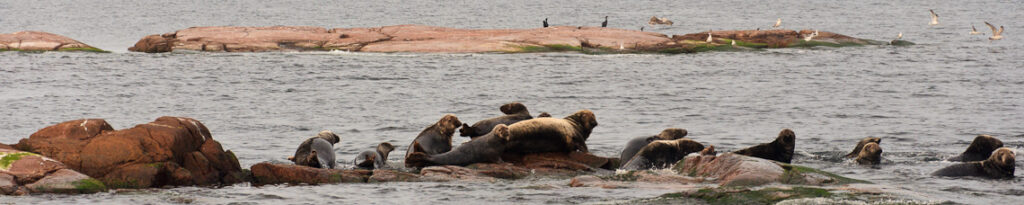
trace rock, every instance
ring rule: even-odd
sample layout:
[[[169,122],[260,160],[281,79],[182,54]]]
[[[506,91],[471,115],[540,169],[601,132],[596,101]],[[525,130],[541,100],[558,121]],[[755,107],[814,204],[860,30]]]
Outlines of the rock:
[[[88,45],[73,39],[66,37],[50,33],[35,31],[22,31],[6,34],[0,34],[0,51],[77,51],[100,52],[107,52]]]
[[[102,119],[86,119],[69,121],[41,129],[26,139],[22,139],[15,147],[22,150],[29,150],[55,159],[66,164],[69,168],[100,180],[109,186],[119,188],[161,187],[167,185],[209,185],[237,183],[243,179],[237,159],[229,152],[225,152],[219,143],[213,139],[208,129],[200,122],[190,118],[170,117],[161,117],[150,123],[137,125],[129,129],[115,130]]]
[[[0,149],[0,173],[8,174],[14,177],[18,184],[27,184],[43,178],[48,174],[57,170],[65,168],[65,165],[57,161],[32,153],[6,149]]]
[[[107,190],[106,188],[101,182],[83,174],[74,171],[69,169],[61,169],[33,183],[25,186],[33,193],[94,193]]]
[[[12,146],[0,143],[0,149],[5,149],[14,150],[16,149],[12,147]]]
[[[14,176],[8,174],[2,173],[0,173],[0,194],[6,195],[10,195],[14,194],[14,192],[18,190],[18,186],[19,187],[14,178]]]
[[[431,166],[425,167],[420,170],[420,175],[439,181],[453,181],[457,180],[462,181],[495,181],[496,178],[486,175],[476,170],[460,166],[446,165],[441,166]]]
[[[752,157],[731,153],[726,153],[718,156],[704,155],[692,155],[688,156],[673,168],[677,173],[692,176],[710,177],[716,178],[721,186],[754,186],[766,184],[779,181],[785,170],[774,162],[768,160]]]
[[[421,176],[413,173],[403,172],[393,170],[379,169],[373,169],[372,174],[366,182],[415,182],[422,181]]]
[[[275,164],[266,162],[262,162],[254,165],[250,168],[253,176],[253,181],[254,185],[276,184],[309,184],[314,185],[319,184],[367,182],[369,177],[375,172],[368,170],[350,170],[328,169],[323,169],[290,164]]]

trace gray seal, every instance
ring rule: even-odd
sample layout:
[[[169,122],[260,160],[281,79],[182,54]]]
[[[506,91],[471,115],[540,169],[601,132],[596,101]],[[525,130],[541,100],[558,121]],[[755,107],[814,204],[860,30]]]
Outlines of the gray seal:
[[[1015,164],[1015,154],[1010,148],[999,148],[989,157],[983,161],[978,161],[959,163],[940,169],[932,173],[933,176],[960,177],[968,176],[981,177],[995,179],[1010,179],[1014,178]]]
[[[979,161],[986,160],[992,153],[994,151],[1001,147],[1003,147],[1003,143],[998,139],[988,135],[980,135],[976,137],[965,151],[959,155],[948,159],[950,161],[966,162],[975,161]]]
[[[444,116],[437,122],[421,131],[409,146],[406,153],[405,158],[408,158],[411,153],[418,152],[422,152],[428,155],[433,155],[447,152],[452,149],[452,137],[458,126],[462,125],[462,122],[454,115],[448,114]]]
[[[532,119],[533,118],[530,114],[526,106],[517,102],[502,105],[499,110],[506,115],[478,121],[471,126],[467,124],[462,124],[462,126],[459,130],[460,132],[460,136],[469,137],[472,139],[482,136],[493,130],[494,127],[499,124],[510,125],[520,121]]]
[[[795,147],[795,133],[789,129],[785,129],[780,132],[777,138],[773,142],[761,144],[734,152],[734,153],[744,155],[755,157],[787,163],[791,163]]]
[[[658,169],[666,168],[670,167],[691,153],[700,152],[706,148],[703,145],[693,140],[683,138],[674,140],[656,140],[645,146],[631,159],[621,167],[625,170],[635,170]]]
[[[301,143],[293,156],[288,159],[294,162],[298,165],[320,168],[333,168],[336,166],[335,155],[333,148],[333,144],[340,142],[340,137],[328,130],[323,130],[316,136],[310,138]]]
[[[394,150],[394,146],[392,144],[385,142],[378,144],[375,150],[368,150],[361,153],[353,160],[353,164],[358,168],[369,169],[379,169],[387,167],[387,161],[389,153]]]
[[[451,165],[464,166],[476,163],[491,163],[500,162],[510,135],[509,128],[503,124],[497,125],[487,134],[465,143],[457,147],[453,151],[435,155],[426,155],[425,153],[417,152],[412,154],[407,158],[405,163],[411,167],[415,167],[419,168],[427,166],[440,165]]]
[[[620,160],[628,162],[631,158],[645,146],[656,140],[673,140],[683,138],[687,135],[687,130],[679,128],[667,128],[657,135],[652,136],[648,136],[636,137],[627,142],[627,143],[620,155]]]

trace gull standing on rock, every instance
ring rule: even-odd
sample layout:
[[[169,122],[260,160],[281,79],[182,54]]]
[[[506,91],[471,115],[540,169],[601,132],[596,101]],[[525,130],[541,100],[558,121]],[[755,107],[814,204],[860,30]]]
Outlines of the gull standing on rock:
[[[775,28],[779,28],[781,25],[781,18],[778,18],[776,22],[772,27]]]
[[[981,32],[977,31],[976,27],[973,24],[972,26],[972,31],[968,34],[973,35],[977,35],[982,34]]]
[[[938,21],[938,17],[939,17],[934,11],[930,9],[931,17],[931,22],[929,22],[929,25],[935,25],[939,24]]]
[[[987,22],[984,23],[992,30],[992,36],[988,39],[993,40],[999,40],[1003,38],[1003,36],[1001,35],[1004,30],[1004,26],[1000,26],[998,30],[997,30],[995,26]]]
[[[904,33],[900,32],[899,33],[897,36],[896,40],[900,40],[903,36],[903,34]]]
[[[817,36],[818,34],[818,30],[815,30],[815,32],[804,36],[804,40],[807,41],[811,41],[812,39],[813,38]]]
[[[707,39],[706,40],[707,43],[711,43],[713,40],[712,35],[710,30],[709,30]]]
[[[734,40],[733,39],[731,45],[734,46],[736,46],[736,41]]]

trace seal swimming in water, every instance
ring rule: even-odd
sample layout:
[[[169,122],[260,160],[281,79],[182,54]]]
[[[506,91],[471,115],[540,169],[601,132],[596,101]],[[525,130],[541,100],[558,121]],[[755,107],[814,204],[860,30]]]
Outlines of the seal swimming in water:
[[[589,152],[586,142],[592,130],[598,125],[596,117],[592,111],[588,110],[582,110],[562,119],[545,117],[546,118],[536,118],[519,122],[508,126],[510,133],[509,141],[506,149],[506,153],[520,154],[553,152],[569,152],[578,151],[586,153]]]
[[[761,144],[734,152],[734,153],[744,155],[766,159],[787,163],[791,163],[795,147],[795,133],[789,129],[783,129],[775,140],[769,143]]]
[[[670,167],[691,153],[700,152],[706,148],[703,145],[693,140],[683,138],[674,140],[656,140],[645,146],[631,159],[622,166],[622,169],[627,170],[661,169]],[[708,152],[713,152],[713,148],[712,150]]]
[[[985,160],[990,156],[992,152],[1001,147],[1003,147],[1003,143],[998,139],[988,135],[978,135],[972,142],[964,152],[960,155],[949,158],[948,161],[958,161],[962,162],[977,161]]]
[[[1015,164],[1015,153],[1010,148],[999,148],[993,152],[993,154],[984,161],[978,161],[954,164],[936,171],[931,174],[934,176],[942,176],[953,177],[970,176],[983,177],[995,179],[1009,179],[1014,178]]]
[[[847,158],[853,158],[858,156],[862,150],[865,145],[869,143],[873,143],[880,144],[881,140],[880,138],[874,137],[866,137],[861,140],[858,143],[853,150],[848,154],[844,156]]]
[[[353,163],[356,167],[366,169],[378,169],[383,168],[388,164],[386,164],[389,153],[394,150],[394,146],[388,142],[385,142],[378,144],[375,150],[368,150],[361,153],[353,160]]]
[[[423,152],[429,155],[439,154],[450,151],[452,147],[452,137],[457,127],[463,124],[455,115],[447,114],[437,122],[426,128],[422,131],[418,135],[409,146],[406,153],[405,158],[408,158],[411,153],[418,152]]]
[[[292,157],[288,158],[297,165],[307,166],[319,168],[334,168],[336,165],[335,158],[335,154],[333,150],[333,144],[340,142],[340,137],[329,130],[323,130],[316,136],[310,138],[302,142]]]
[[[874,142],[870,142],[865,144],[859,152],[855,160],[858,164],[865,165],[875,165],[880,164],[881,160],[882,149],[881,149],[879,144]]]
[[[510,135],[508,125],[500,124],[494,127],[489,133],[478,138],[465,143],[448,152],[434,155],[429,155],[419,152],[412,153],[405,161],[408,167],[421,167],[437,165],[451,165],[464,166],[476,163],[489,163],[500,162]]]
[[[654,141],[659,140],[673,140],[682,138],[687,135],[687,130],[678,128],[667,128],[657,135],[651,136],[646,136],[636,137],[628,141],[625,147],[622,151],[619,159],[622,161],[628,162],[634,155],[647,145]]]
[[[501,124],[510,125],[519,121],[528,120],[533,118],[526,107],[526,106],[521,103],[515,102],[500,106],[499,110],[506,115],[502,116],[496,117],[478,121],[471,126],[467,124],[462,124],[462,126],[459,130],[460,136],[469,137],[472,139],[486,134],[491,131],[496,125]]]

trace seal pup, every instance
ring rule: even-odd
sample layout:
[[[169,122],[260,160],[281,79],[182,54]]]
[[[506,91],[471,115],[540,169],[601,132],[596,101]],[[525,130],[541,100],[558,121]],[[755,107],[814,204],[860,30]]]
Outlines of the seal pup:
[[[409,146],[405,158],[408,158],[411,153],[416,152],[423,152],[429,155],[439,154],[450,151],[452,147],[452,137],[457,127],[462,124],[456,116],[451,114],[446,114],[437,122],[426,128],[422,131],[418,135]]]
[[[932,25],[933,26],[939,24],[938,19],[939,16],[932,10],[930,8],[929,12],[931,13],[931,20],[928,25]]]
[[[973,35],[977,35],[982,34],[981,32],[977,31],[976,27],[972,24],[972,31],[968,34]]]
[[[464,166],[476,163],[495,163],[501,161],[501,156],[504,152],[510,135],[509,127],[503,124],[497,125],[487,134],[476,139],[465,143],[448,152],[434,155],[429,155],[419,152],[412,153],[405,161],[408,167],[415,167],[419,168],[427,166],[440,165],[451,165]]]
[[[766,159],[787,163],[791,163],[795,147],[795,133],[789,129],[783,129],[775,140],[769,143],[761,144],[734,152],[734,153],[744,155]]]
[[[988,39],[991,40],[999,40],[1003,38],[1002,34],[1004,30],[1004,26],[1000,26],[998,30],[997,30],[995,26],[987,22],[984,23],[992,30],[992,36]]]
[[[844,156],[847,158],[853,158],[858,156],[863,149],[865,145],[869,143],[873,143],[880,144],[881,140],[880,138],[874,137],[866,137],[864,138],[858,142],[854,149],[848,154]]]
[[[608,16],[605,16],[605,20],[602,22],[602,26],[600,27],[607,27],[608,21]]]
[[[773,24],[772,28],[779,28],[781,25],[781,18],[778,18],[774,25]]]
[[[958,161],[962,162],[977,161],[985,160],[990,156],[993,151],[1001,147],[1003,147],[1003,143],[998,139],[988,135],[978,135],[972,142],[965,151],[961,154],[948,159],[948,161]]]
[[[700,152],[706,148],[703,145],[693,140],[683,138],[674,140],[660,140],[654,141],[642,148],[634,157],[624,164],[621,168],[625,170],[634,170],[661,169],[670,167],[691,153]]]
[[[651,136],[646,136],[636,137],[628,141],[626,145],[620,154],[620,160],[627,162],[638,152],[647,145],[654,141],[659,140],[674,140],[678,139],[683,138],[688,134],[687,130],[679,128],[667,128],[657,135]]]
[[[333,144],[340,142],[340,137],[331,131],[329,130],[323,130],[316,135],[302,142],[297,149],[293,157],[289,157],[288,159],[298,165],[320,168],[334,168],[336,165],[335,158],[335,154],[333,150]]]
[[[865,165],[876,165],[880,164],[881,160],[882,149],[881,149],[879,144],[874,142],[869,142],[863,146],[861,151],[858,154],[855,160],[858,164]]]
[[[500,106],[499,110],[506,115],[478,121],[471,126],[467,124],[462,124],[462,126],[459,130],[460,136],[469,137],[472,139],[486,134],[493,129],[494,126],[501,124],[509,125],[520,121],[532,119],[533,118],[530,114],[526,106],[521,103],[513,102]]]
[[[542,23],[543,23],[543,27],[545,28],[549,27],[548,20],[548,18],[545,18]]]
[[[968,162],[951,165],[933,172],[931,175],[936,176],[957,177],[966,176],[972,176],[989,178],[994,179],[1010,179],[1014,178],[1015,164],[1015,152],[1008,148],[1000,148],[995,151],[988,158],[983,161]]]
[[[593,129],[598,125],[596,117],[592,111],[588,110],[580,110],[571,115],[561,119],[555,118],[536,118],[519,122],[508,126],[510,133],[509,141],[505,153],[514,154],[544,153],[547,152],[570,152],[577,151],[586,153],[589,152],[586,142]]]
[[[385,142],[378,144],[375,150],[368,150],[361,153],[353,160],[353,163],[356,167],[366,169],[379,169],[383,168],[387,166],[387,159],[390,152],[394,150],[394,146],[388,142]]]

